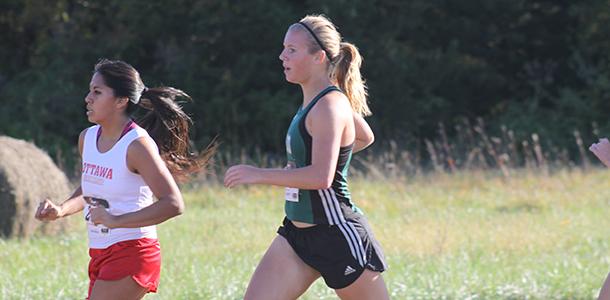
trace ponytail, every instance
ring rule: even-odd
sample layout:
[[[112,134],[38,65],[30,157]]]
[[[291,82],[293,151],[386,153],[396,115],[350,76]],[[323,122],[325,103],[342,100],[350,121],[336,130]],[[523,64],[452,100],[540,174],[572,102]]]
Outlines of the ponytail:
[[[331,80],[344,92],[347,97],[354,112],[364,116],[368,116],[372,114],[368,106],[367,101],[368,93],[360,72],[360,68],[362,63],[362,58],[358,50],[352,43],[342,42],[342,38],[335,26],[328,18],[322,15],[307,15],[298,22],[292,25],[291,28],[308,31],[310,53],[321,50],[325,53],[329,61],[328,68]]]
[[[214,141],[201,153],[197,154],[191,151],[191,145],[189,137],[189,129],[192,124],[192,120],[182,109],[176,98],[183,98],[188,100],[192,100],[190,96],[181,90],[170,87],[156,87],[154,88],[145,88],[142,93],[140,98],[138,104],[129,103],[130,106],[137,106],[143,108],[146,112],[135,121],[140,127],[145,128],[158,146],[161,158],[164,160],[170,172],[178,182],[182,182],[187,180],[190,174],[199,172],[206,167],[210,159],[215,152],[217,145]],[[135,110],[128,107],[128,112]]]
[[[98,73],[103,77],[105,82],[113,91],[115,96],[128,98],[126,113],[130,115],[139,108],[143,108],[145,111],[142,117],[135,119],[136,123],[147,131],[159,148],[159,153],[176,181],[182,182],[188,179],[189,175],[204,169],[217,148],[217,144],[213,142],[201,153],[192,153],[189,137],[189,131],[192,121],[175,99],[180,98],[191,100],[190,96],[181,90],[169,87],[146,88],[137,70],[125,62],[102,59],[95,65],[94,73]]]
[[[367,103],[367,97],[368,95],[365,83],[361,76],[360,69],[363,60],[358,50],[353,44],[346,42],[341,42],[340,45],[339,55],[331,66],[331,78],[333,78],[348,98],[353,110],[357,113],[363,116],[368,116],[372,114]]]

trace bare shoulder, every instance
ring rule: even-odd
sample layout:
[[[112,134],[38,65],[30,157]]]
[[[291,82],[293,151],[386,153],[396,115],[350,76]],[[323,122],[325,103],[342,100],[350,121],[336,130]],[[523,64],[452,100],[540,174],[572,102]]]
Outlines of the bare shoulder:
[[[128,155],[135,157],[139,157],[143,156],[150,157],[156,154],[158,155],[157,148],[152,139],[145,136],[137,138],[130,143],[128,147]]]
[[[161,163],[161,159],[154,141],[148,137],[143,136],[137,138],[130,143],[127,150],[127,166],[131,171],[136,173],[140,173],[141,169],[153,165],[157,166]]]
[[[84,142],[87,130],[89,129],[87,128],[84,129],[84,131],[83,129],[79,135],[78,145],[79,147],[79,151],[82,157]]]
[[[349,101],[346,96],[342,93],[338,91],[331,91],[322,97],[318,102],[312,109],[311,113],[316,116],[319,115],[328,117],[330,115],[337,117],[347,117],[351,118],[353,113]]]
[[[86,133],[89,128],[86,128],[84,129],[80,132],[79,137],[80,140],[84,140]]]
[[[83,145],[82,144],[84,141],[88,128],[83,129],[79,135],[79,145]]]

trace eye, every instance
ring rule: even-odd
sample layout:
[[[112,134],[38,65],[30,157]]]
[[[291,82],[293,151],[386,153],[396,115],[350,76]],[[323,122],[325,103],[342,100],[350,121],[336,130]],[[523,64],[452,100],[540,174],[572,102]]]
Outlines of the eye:
[[[98,95],[102,93],[98,90],[95,90],[94,93]]]

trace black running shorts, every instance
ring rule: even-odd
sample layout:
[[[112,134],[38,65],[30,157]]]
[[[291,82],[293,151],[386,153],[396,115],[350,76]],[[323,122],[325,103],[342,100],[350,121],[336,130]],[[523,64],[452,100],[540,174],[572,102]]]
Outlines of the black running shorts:
[[[300,258],[307,264],[319,272],[324,279],[328,287],[335,289],[345,288],[355,281],[366,268],[376,272],[383,272],[387,267],[383,253],[379,244],[374,237],[366,218],[360,214],[354,214],[346,222],[335,225],[321,224],[306,228],[299,228],[293,225],[286,217],[283,221],[283,226],[280,226],[277,232],[286,239]]]

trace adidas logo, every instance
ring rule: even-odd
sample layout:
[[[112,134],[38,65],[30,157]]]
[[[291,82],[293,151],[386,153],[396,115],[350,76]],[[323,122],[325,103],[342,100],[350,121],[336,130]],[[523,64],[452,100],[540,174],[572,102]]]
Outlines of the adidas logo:
[[[346,276],[350,274],[355,272],[356,271],[355,269],[348,265],[345,270],[344,273],[345,277]]]

